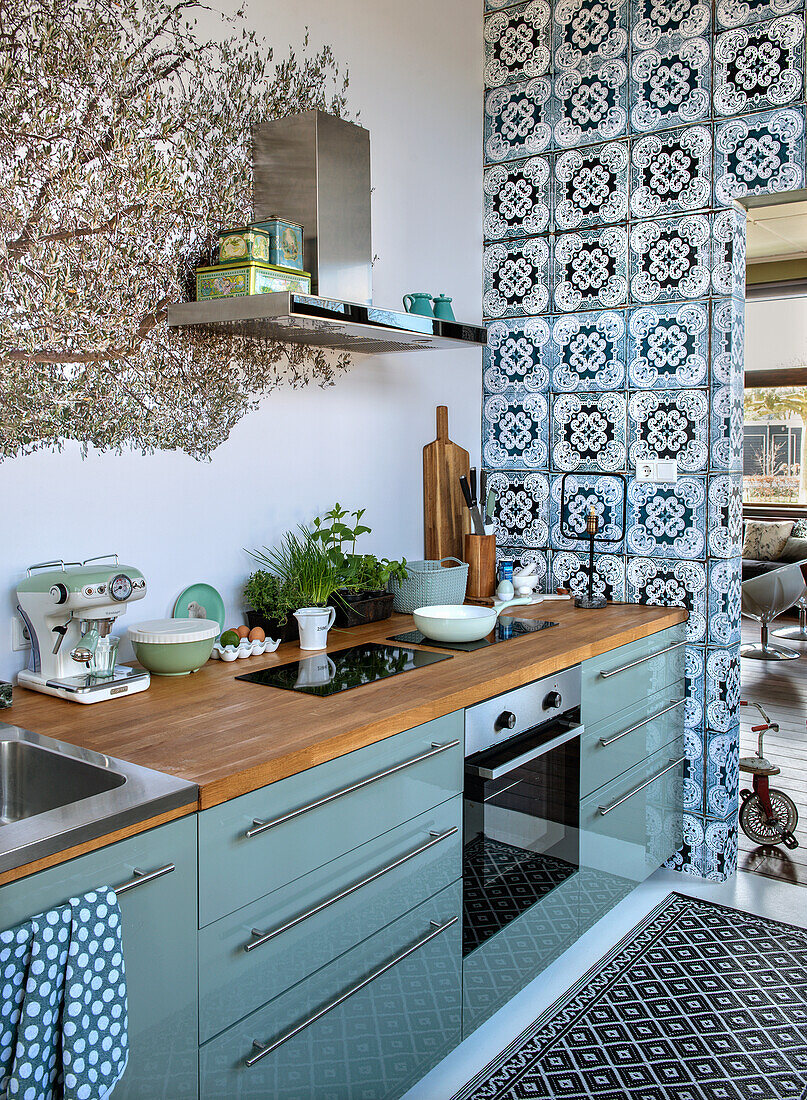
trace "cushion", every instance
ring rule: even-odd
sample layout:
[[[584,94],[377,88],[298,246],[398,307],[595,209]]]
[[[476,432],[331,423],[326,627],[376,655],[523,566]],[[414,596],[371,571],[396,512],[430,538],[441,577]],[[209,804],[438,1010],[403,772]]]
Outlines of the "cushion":
[[[807,561],[807,537],[789,537],[784,548],[780,554],[779,559],[781,562],[792,563],[796,562]]]
[[[785,546],[794,526],[793,521],[777,522],[770,522],[750,520],[746,523],[745,539],[742,550],[742,558],[760,561],[777,560]]]
[[[792,533],[792,537],[807,538],[807,519],[800,519],[795,522]]]

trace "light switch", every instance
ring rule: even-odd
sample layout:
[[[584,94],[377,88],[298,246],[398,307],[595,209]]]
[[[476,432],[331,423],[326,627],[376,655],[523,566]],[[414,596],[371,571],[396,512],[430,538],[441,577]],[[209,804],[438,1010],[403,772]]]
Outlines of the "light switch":
[[[678,478],[678,469],[677,460],[661,459],[655,461],[656,472],[655,470],[655,481],[660,483],[667,482],[676,482]]]

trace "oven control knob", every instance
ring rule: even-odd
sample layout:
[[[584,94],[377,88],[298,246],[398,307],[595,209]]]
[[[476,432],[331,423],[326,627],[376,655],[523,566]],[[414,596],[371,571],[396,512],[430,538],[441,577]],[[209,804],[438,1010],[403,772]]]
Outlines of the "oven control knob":
[[[543,701],[543,710],[554,709],[559,709],[562,705],[562,697],[559,691],[550,691],[545,697]]]
[[[513,712],[505,711],[500,714],[495,723],[495,729],[498,730],[509,729],[511,730],[515,727],[517,720],[516,716]]]

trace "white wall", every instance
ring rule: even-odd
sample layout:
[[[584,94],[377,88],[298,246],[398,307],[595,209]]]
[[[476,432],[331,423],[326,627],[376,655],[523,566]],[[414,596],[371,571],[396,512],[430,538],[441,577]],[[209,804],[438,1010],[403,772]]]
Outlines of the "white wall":
[[[746,301],[745,340],[745,371],[807,365],[807,297]]]
[[[434,406],[449,404],[451,437],[479,457],[482,354],[477,349],[356,358],[352,371],[328,390],[278,391],[240,423],[208,464],[173,453],[80,456],[77,446],[0,463],[0,492],[5,520],[0,582],[6,596],[0,621],[0,676],[8,677],[25,664],[26,655],[10,651],[15,582],[28,563],[56,557],[79,559],[111,551],[144,571],[150,592],[120,623],[168,615],[179,592],[191,582],[206,580],[223,592],[231,618],[238,621],[239,592],[251,564],[242,548],[273,542],[282,531],[339,501],[352,508],[365,506],[372,533],[365,548],[390,557],[423,557],[421,447],[434,438]],[[289,44],[299,45],[307,24],[313,49],[328,42],[350,73],[349,105],[371,133],[375,303],[397,307],[404,292],[422,290],[452,294],[457,318],[479,321],[481,297],[481,20],[477,3],[466,0],[279,0],[252,0],[248,18],[282,56]]]

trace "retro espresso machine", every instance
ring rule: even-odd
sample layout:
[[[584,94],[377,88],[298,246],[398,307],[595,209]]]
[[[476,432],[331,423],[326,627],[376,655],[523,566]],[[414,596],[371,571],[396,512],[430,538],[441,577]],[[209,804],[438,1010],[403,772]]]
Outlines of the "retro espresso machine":
[[[119,565],[117,555],[104,555],[82,562],[53,561],[32,565],[17,588],[18,610],[29,630],[32,642],[30,668],[18,674],[18,685],[79,703],[93,703],[145,690],[151,681],[147,671],[116,665],[118,638],[110,633],[114,624],[130,602],[140,599],[146,594],[146,580],[137,568]]]

